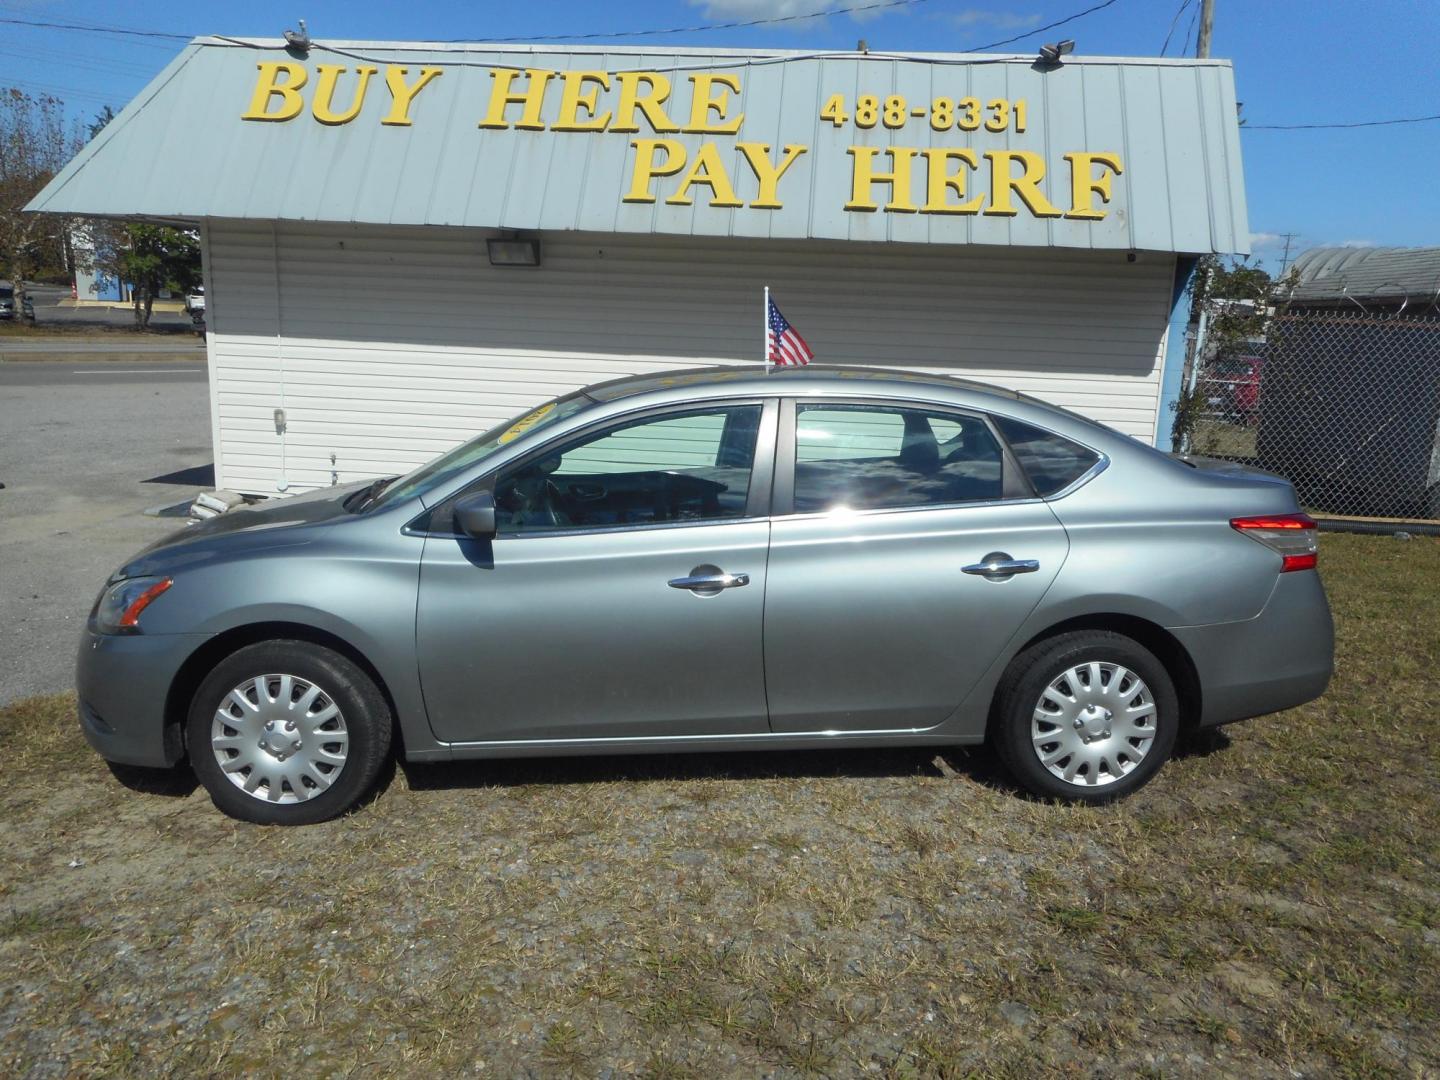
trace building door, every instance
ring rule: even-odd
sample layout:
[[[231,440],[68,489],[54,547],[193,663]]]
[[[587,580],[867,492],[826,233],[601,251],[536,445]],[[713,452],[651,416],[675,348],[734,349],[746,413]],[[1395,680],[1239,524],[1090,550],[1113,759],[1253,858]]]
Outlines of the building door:
[[[765,661],[771,725],[775,732],[925,729],[939,724],[956,708],[1043,597],[1069,550],[1066,533],[1046,504],[1034,498],[984,417],[925,406],[799,401],[782,410],[765,618]],[[984,573],[987,558],[1008,565],[1008,572]]]

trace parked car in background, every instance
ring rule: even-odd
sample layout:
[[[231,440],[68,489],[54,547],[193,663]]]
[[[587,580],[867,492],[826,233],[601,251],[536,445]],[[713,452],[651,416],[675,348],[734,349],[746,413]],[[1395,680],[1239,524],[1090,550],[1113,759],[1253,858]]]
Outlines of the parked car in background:
[[[0,320],[13,320],[15,316],[15,290],[12,284],[6,283],[0,283]],[[36,318],[32,299],[28,295],[24,297],[23,308],[23,317],[32,321]]]
[[[192,320],[192,325],[197,333],[202,334],[206,333],[206,299],[204,285],[196,287],[185,295],[184,306],[185,310]]]
[[[1246,352],[1215,361],[1206,375],[1210,389],[1207,403],[1211,412],[1228,422],[1252,425],[1258,421],[1263,372],[1265,361],[1264,346],[1262,344]]]
[[[1075,414],[987,385],[904,371],[814,367],[776,371],[711,369],[618,379],[546,403],[407,474],[231,511],[165,537],[117,570],[98,596],[79,650],[77,686],[84,737],[110,761],[150,767],[188,762],[222,811],[251,821],[299,825],[336,816],[361,801],[394,748],[413,760],[643,752],[991,743],[1022,786],[1039,795],[1094,803],[1130,793],[1156,775],[1183,728],[1218,725],[1300,704],[1322,693],[1332,672],[1332,627],[1316,564],[1316,531],[1285,480],[1234,465],[1179,460]]]

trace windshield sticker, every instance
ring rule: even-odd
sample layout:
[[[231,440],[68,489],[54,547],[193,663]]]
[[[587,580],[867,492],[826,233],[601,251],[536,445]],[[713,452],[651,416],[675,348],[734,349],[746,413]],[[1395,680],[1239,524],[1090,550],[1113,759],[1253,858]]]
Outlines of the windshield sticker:
[[[552,401],[541,406],[517,420],[513,425],[500,436],[498,442],[503,445],[509,443],[522,435],[539,422],[555,409],[557,403]]]

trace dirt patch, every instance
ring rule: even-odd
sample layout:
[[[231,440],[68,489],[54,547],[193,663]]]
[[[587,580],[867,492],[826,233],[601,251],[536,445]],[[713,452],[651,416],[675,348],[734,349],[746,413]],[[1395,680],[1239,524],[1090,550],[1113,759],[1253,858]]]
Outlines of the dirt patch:
[[[1322,560],[1338,618],[1339,673],[1322,701],[1200,741],[1127,804],[1095,810],[1048,805],[1017,797],[982,754],[947,754],[948,777],[921,751],[495,762],[399,770],[373,805],[338,823],[288,831],[232,823],[185,783],[139,793],[123,788],[80,742],[65,698],[36,699],[0,713],[0,808],[7,837],[0,880],[0,1070],[34,1076],[237,1073],[722,1076],[879,1075],[1421,1076],[1440,1070],[1440,724],[1436,718],[1440,541],[1325,536]]]

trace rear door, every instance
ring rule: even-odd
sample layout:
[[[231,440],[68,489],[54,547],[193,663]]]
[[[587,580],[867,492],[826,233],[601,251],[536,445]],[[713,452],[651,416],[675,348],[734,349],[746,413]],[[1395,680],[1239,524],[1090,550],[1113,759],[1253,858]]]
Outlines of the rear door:
[[[785,401],[781,413],[765,615],[765,664],[771,726],[774,731],[918,730],[938,725],[956,708],[1045,594],[1069,551],[1066,533],[1047,505],[1035,496],[990,424],[981,415],[921,404],[820,400]]]

